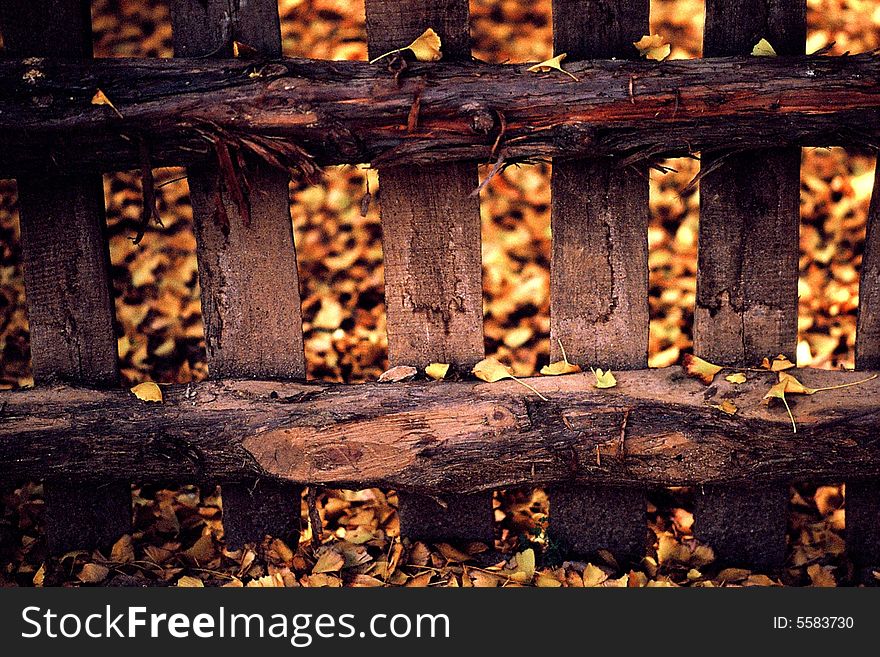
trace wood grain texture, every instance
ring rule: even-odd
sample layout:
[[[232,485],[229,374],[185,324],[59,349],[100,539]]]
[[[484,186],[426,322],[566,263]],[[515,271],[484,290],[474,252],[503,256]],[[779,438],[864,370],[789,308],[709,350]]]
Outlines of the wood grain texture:
[[[562,346],[573,363],[621,370],[647,367],[648,325],[648,181],[645,172],[605,159],[554,160],[552,169],[551,220],[552,242],[551,269],[551,360],[562,359]],[[646,553],[646,503],[641,489],[567,488],[552,491],[551,528],[562,541],[572,546],[578,554],[591,555],[601,548],[610,549],[621,561],[638,561]],[[649,4],[648,0],[610,0],[606,2],[555,0],[553,4],[554,53],[567,53],[570,60],[606,58],[636,59],[638,54],[632,43],[648,32]]]
[[[98,386],[110,386],[118,384],[117,351],[109,273],[109,261],[102,178],[97,174],[49,175],[21,176],[17,178],[25,287],[30,328],[33,375],[38,385],[59,379]],[[60,554],[71,550],[105,547],[129,530],[131,521],[131,498],[129,482],[119,482],[103,487],[71,486],[63,479],[45,482],[47,539],[51,553]],[[48,56],[62,58],[90,58],[92,53],[89,1],[81,0],[11,0],[0,5],[0,26],[8,54],[19,56]]]
[[[0,484],[51,477],[103,483],[133,478],[156,483],[282,479],[337,488],[389,487],[445,499],[450,494],[472,494],[506,487],[556,485],[663,486],[802,481],[827,482],[880,476],[880,406],[880,377],[851,388],[788,397],[799,430],[795,435],[784,406],[765,406],[761,400],[776,378],[773,373],[751,375],[748,382],[734,386],[721,377],[710,388],[683,375],[680,369],[619,371],[617,388],[596,390],[591,373],[525,379],[549,399],[545,402],[513,380],[490,384],[477,381],[346,385],[265,380],[224,380],[165,387],[163,404],[142,403],[126,390],[100,390],[60,386],[0,393]],[[792,373],[808,387],[823,387],[853,382],[875,373],[805,370]],[[712,406],[729,399],[740,410],[732,417]]]
[[[738,152],[728,156],[704,154],[701,163],[699,249],[696,305],[694,319],[694,350],[697,355],[720,364],[753,365],[779,352],[795,357],[798,308],[797,296],[799,229],[800,149],[784,149]],[[784,562],[788,492],[786,487],[764,487],[758,480],[746,488],[704,490],[695,517],[695,534],[713,547],[721,563],[761,564],[765,567],[781,567]],[[707,0],[704,57],[746,55],[761,38],[766,38],[780,55],[803,55],[806,38],[806,3],[802,0]]]
[[[880,168],[875,173],[875,181],[868,213],[864,253],[860,271],[858,320],[856,334],[855,356],[857,369],[867,369],[880,367]],[[880,562],[880,484],[876,480],[867,482],[849,481],[846,487],[846,535],[847,549],[854,561],[862,567],[877,566]]]
[[[105,170],[138,167],[137,136],[148,138],[155,164],[186,164],[213,158],[213,142],[204,135],[215,124],[234,140],[251,135],[270,136],[303,149],[318,165],[371,162],[375,165],[434,164],[453,161],[532,157],[619,157],[625,162],[731,148],[773,148],[786,145],[849,145],[863,148],[880,145],[880,93],[874,82],[880,74],[880,56],[866,54],[844,57],[739,57],[667,61],[589,60],[564,64],[580,83],[558,73],[534,74],[527,66],[453,62],[411,63],[400,77],[379,64],[294,59],[250,60],[169,59],[101,60],[95,63],[29,59],[0,62],[0,145],[3,150],[0,173],[43,166],[48,152],[56,165]],[[108,107],[90,103],[98,84],[122,113],[122,119]],[[417,93],[421,100],[415,129],[406,131]],[[499,111],[505,116],[505,136],[492,154],[501,128]]]
[[[865,245],[860,272],[859,289],[859,303],[855,350],[856,367],[860,369],[880,368],[880,166],[875,173],[875,181],[867,219]]]
[[[379,172],[389,352],[389,364],[422,367],[432,362],[445,362],[460,370],[468,370],[484,356],[479,198],[469,196],[479,183],[475,165],[468,162],[412,167],[381,167]],[[369,0],[365,4],[369,54],[372,58],[410,43],[430,26],[441,37],[443,61],[470,61],[469,7],[468,0]],[[413,497],[402,491],[399,495],[401,534],[425,538],[468,538],[490,542],[493,538],[491,493],[450,501],[445,508],[428,499]]]
[[[288,175],[261,163],[253,163],[241,174],[247,180],[249,218],[245,218],[223,182],[216,163],[205,163],[188,168],[188,180],[193,208],[209,376],[215,378],[232,376],[305,378],[300,293],[288,192]],[[270,58],[282,54],[277,1],[271,0],[173,0],[172,9],[175,55],[187,57],[228,56],[234,40],[246,44]],[[222,482],[225,540],[233,550],[246,542],[259,541],[267,534],[289,539],[299,526],[301,491],[297,487],[269,480],[248,482]],[[228,221],[218,218],[220,212]]]

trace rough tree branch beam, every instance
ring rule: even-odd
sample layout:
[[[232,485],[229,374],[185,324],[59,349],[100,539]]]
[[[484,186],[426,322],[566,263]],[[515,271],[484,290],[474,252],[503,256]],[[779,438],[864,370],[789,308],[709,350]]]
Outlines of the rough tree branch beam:
[[[759,373],[737,387],[720,379],[709,388],[673,369],[620,371],[616,389],[595,390],[590,374],[525,379],[549,399],[546,403],[513,381],[495,383],[461,382],[343,385],[252,380],[222,380],[166,387],[164,404],[144,403],[125,390],[50,387],[0,393],[0,485],[35,479],[63,478],[70,482],[104,481],[198,482],[220,478],[227,481],[272,478],[344,488],[385,487],[439,497],[520,486],[591,484],[660,486],[762,481],[767,482],[860,480],[880,475],[880,377],[851,388],[788,397],[799,431],[794,434],[785,408],[760,403],[776,375]],[[857,381],[873,373],[806,370],[795,374],[806,386],[822,387]],[[740,410],[731,417],[711,406],[729,398]]]
[[[214,123],[237,133],[257,132],[290,139],[324,164],[352,163],[397,164],[489,159],[498,134],[498,110],[506,117],[503,157],[661,156],[716,149],[741,149],[790,145],[877,145],[880,139],[880,56],[859,55],[847,57],[718,58],[661,63],[597,60],[567,65],[579,82],[557,73],[535,74],[521,66],[472,63],[410,64],[397,85],[393,74],[378,64],[308,60],[102,60],[94,63],[33,59],[0,62],[0,146],[4,153],[0,174],[51,162],[110,170],[138,166],[137,135],[150,137],[156,165],[187,164],[213,151],[202,130]],[[407,132],[408,117],[417,91],[421,94],[418,127]],[[111,99],[124,118],[106,106],[90,104],[98,87]]]

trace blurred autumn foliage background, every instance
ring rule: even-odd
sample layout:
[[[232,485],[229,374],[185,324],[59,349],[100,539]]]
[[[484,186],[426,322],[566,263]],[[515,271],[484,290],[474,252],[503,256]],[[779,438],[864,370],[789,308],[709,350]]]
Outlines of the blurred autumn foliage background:
[[[299,546],[281,536],[233,553],[223,548],[218,491],[135,489],[135,530],[106,554],[80,552],[49,560],[41,530],[41,488],[33,485],[5,493],[1,529],[0,582],[10,585],[77,583],[300,586],[509,586],[532,582],[542,586],[627,585],[847,584],[853,581],[852,567],[843,553],[843,486],[793,488],[788,568],[774,575],[714,567],[711,550],[691,538],[690,490],[674,490],[652,496],[648,512],[655,548],[636,569],[623,568],[608,554],[595,564],[560,560],[546,522],[549,502],[541,490],[500,493],[495,501],[498,529],[496,545],[428,545],[400,540],[393,496],[377,491],[322,491],[319,500],[324,526],[321,546],[315,549],[305,513]],[[309,378],[351,382],[375,380],[386,367],[382,245],[377,202],[362,217],[361,200],[368,187],[381,200],[375,171],[351,166],[327,169],[323,185],[291,184],[291,204],[302,293]],[[181,169],[157,170],[163,226],[151,225],[141,245],[132,244],[142,206],[138,177],[128,172],[104,177],[122,373],[126,381],[188,382],[204,378],[206,371],[196,258],[187,186]],[[837,149],[803,149],[798,365],[852,368],[859,267],[874,171],[874,156]],[[550,216],[549,164],[510,169],[493,179],[481,196],[486,352],[512,365],[517,374],[532,374],[548,361]],[[700,169],[695,158],[669,160],[670,173],[651,172],[650,279],[650,365],[656,368],[675,364],[690,346],[695,284],[699,190],[684,188]],[[490,62],[540,61],[552,56],[550,0],[471,0],[474,56]],[[285,56],[366,60],[363,0],[280,0]],[[0,181],[0,384],[5,388],[30,385],[28,325],[21,271],[15,182]],[[94,0],[92,9],[97,57],[169,57],[172,53],[168,4],[160,0]],[[880,47],[880,4],[874,0],[808,0],[808,53],[834,43],[829,54],[866,52]],[[672,58],[700,57],[704,4],[695,0],[652,0],[652,30],[673,43]],[[538,573],[528,572],[537,555]]]

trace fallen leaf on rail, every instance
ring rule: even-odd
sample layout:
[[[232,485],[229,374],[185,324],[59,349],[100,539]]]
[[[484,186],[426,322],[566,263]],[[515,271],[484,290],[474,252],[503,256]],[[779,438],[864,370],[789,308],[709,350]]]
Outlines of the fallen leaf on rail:
[[[713,407],[729,415],[734,415],[739,410],[732,402],[728,400],[724,400],[721,404],[713,405]]]
[[[388,56],[399,53],[405,50],[410,50],[418,61],[425,62],[439,61],[442,57],[441,48],[441,39],[433,29],[429,27],[416,39],[412,43],[405,47],[390,51],[379,56],[370,61],[371,64],[376,62]]]
[[[434,380],[442,380],[447,376],[450,366],[449,364],[443,363],[431,363],[425,368],[425,372],[428,377]]]
[[[239,41],[233,41],[233,58],[250,59],[254,59],[259,57],[259,51],[255,48],[249,45]]]
[[[804,386],[798,379],[793,376],[781,371],[778,374],[779,382],[785,383],[785,392],[796,394],[801,394],[812,395],[818,390]]]
[[[772,46],[766,39],[762,38],[753,48],[751,53],[753,56],[764,57],[774,57],[778,55]]]
[[[542,367],[540,371],[541,375],[546,375],[555,376],[580,372],[581,369],[578,365],[569,363],[566,361],[556,361],[558,362],[551,363]]]
[[[113,110],[120,118],[124,118],[121,113],[110,100],[101,89],[97,89],[94,95],[91,100],[91,105],[102,105],[107,106]]]
[[[471,371],[478,378],[486,382],[493,383],[505,379],[511,379],[521,384],[539,396],[542,400],[549,401],[542,394],[529,384],[516,378],[512,373],[512,369],[506,366],[494,358],[488,357],[477,363]]]
[[[414,367],[402,365],[391,368],[382,373],[378,379],[379,383],[399,382],[411,379],[417,374],[418,370]]]
[[[738,372],[725,376],[725,380],[731,383],[735,384],[739,384],[743,383],[747,380],[745,374],[740,372]]]
[[[792,423],[793,433],[796,433],[797,430],[795,421],[789,405],[785,396],[787,381],[781,379],[779,382],[773,385],[763,399],[764,403],[768,405],[772,399],[778,399],[782,401],[788,413]]]
[[[437,61],[441,59],[442,55],[440,50],[441,46],[441,39],[432,28],[429,28],[408,46],[408,49],[412,51],[418,61],[425,62]]]
[[[573,80],[578,81],[578,79],[572,74],[562,68],[561,63],[566,57],[567,53],[563,53],[554,57],[529,67],[526,71],[533,72],[548,72],[552,70],[557,70],[572,78]]]
[[[632,43],[639,52],[641,56],[651,60],[661,61],[668,57],[671,53],[671,45],[659,34],[653,35],[645,35],[638,41]]]
[[[567,356],[561,341],[557,340],[562,354],[562,361],[551,363],[541,368],[540,373],[543,375],[549,375],[554,376],[580,372],[581,368],[575,364],[569,363]]]
[[[154,382],[144,382],[133,387],[129,390],[139,399],[148,402],[163,402],[163,398],[161,390]]]
[[[682,362],[682,366],[687,374],[692,377],[697,378],[707,385],[711,384],[716,374],[722,370],[723,368],[698,357],[692,354],[684,354]]]
[[[591,369],[596,379],[593,387],[600,389],[605,389],[615,387],[617,382],[611,370],[607,370],[603,371],[601,368]]]
[[[793,363],[783,354],[779,354],[772,362],[767,358],[765,357],[762,362],[762,367],[774,372],[778,372],[793,368],[797,365]]]

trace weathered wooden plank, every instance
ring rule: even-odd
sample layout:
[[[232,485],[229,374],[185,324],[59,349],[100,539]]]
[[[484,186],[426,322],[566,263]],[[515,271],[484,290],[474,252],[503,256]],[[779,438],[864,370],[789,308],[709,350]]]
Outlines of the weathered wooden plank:
[[[526,65],[445,62],[409,64],[398,78],[380,63],[282,59],[267,60],[148,59],[75,62],[30,59],[0,62],[0,141],[0,173],[44,165],[47,151],[59,167],[138,168],[138,135],[148,137],[155,164],[188,164],[214,154],[204,133],[212,124],[224,127],[232,136],[271,135],[306,151],[319,164],[362,163],[393,165],[526,157],[664,157],[725,148],[764,148],[785,145],[850,145],[862,148],[880,143],[880,98],[875,81],[880,74],[880,57],[868,53],[849,57],[737,57],[673,61],[588,60],[564,63],[580,84],[559,73],[534,74]],[[98,86],[111,98],[123,117],[90,102]],[[416,94],[421,93],[418,120],[412,132],[401,129],[408,124]],[[495,146],[501,127],[499,111],[505,118],[504,138]]]
[[[860,369],[880,368],[880,168],[877,169],[867,220],[865,246],[860,275],[858,321],[856,335],[856,367]],[[846,487],[846,535],[847,549],[854,562],[863,567],[877,566],[880,562],[880,484],[876,481],[850,481]]]
[[[478,184],[476,165],[465,163],[423,166],[380,168],[381,212],[385,266],[385,290],[390,364],[423,367],[431,362],[446,362],[458,369],[468,369],[484,356],[483,333],[479,199],[469,196]],[[370,58],[409,44],[430,26],[440,36],[444,61],[470,61],[469,12],[468,0],[366,0],[366,18]],[[449,499],[445,508],[433,501],[399,492],[401,534],[425,538],[469,538],[491,542],[493,538],[491,493],[463,499]]]
[[[114,312],[110,291],[109,256],[104,209],[103,184],[100,175],[48,175],[19,176],[18,185],[23,263],[31,340],[32,365],[35,382],[40,385],[59,379],[102,387],[118,383],[117,347],[113,324]],[[129,483],[115,483],[104,487],[70,486],[63,479],[45,482],[46,532],[51,553],[106,546],[129,529],[131,521],[131,496]],[[0,26],[8,53],[19,56],[49,56],[63,58],[91,58],[91,20],[88,0],[11,0],[0,5]]]
[[[551,340],[551,360],[561,359],[563,346],[573,363],[616,369],[646,368],[648,339],[648,267],[647,263],[648,181],[645,173],[607,159],[554,160],[552,173]],[[647,532],[644,495],[640,489],[561,487],[551,492],[551,527],[556,535],[578,553],[588,555],[601,548],[610,549],[621,561],[637,560],[644,556]],[[608,58],[635,59],[638,54],[632,43],[648,32],[649,0],[616,0],[600,3],[583,0],[554,0],[553,7],[554,53],[566,52],[571,60]]]
[[[860,369],[880,369],[880,166],[875,173],[875,181],[867,221],[865,244],[860,273],[858,319],[855,348],[856,366]]]
[[[880,406],[880,377],[850,388],[789,396],[798,431],[793,433],[787,412],[781,405],[764,406],[762,399],[776,378],[774,374],[752,375],[746,383],[734,386],[720,377],[711,388],[670,369],[618,371],[616,388],[595,390],[591,373],[524,379],[550,400],[545,402],[512,380],[490,384],[477,381],[342,385],[261,380],[220,380],[163,388],[164,404],[143,404],[126,390],[105,391],[62,386],[0,393],[0,483],[55,477],[75,481],[178,481],[282,479],[341,488],[379,487],[404,490],[446,500],[450,493],[469,494],[509,487],[567,484],[651,487],[756,482],[855,480],[880,476]],[[854,382],[877,373],[805,370],[792,372],[809,387],[825,387]],[[732,417],[712,406],[729,399],[740,410]]]
[[[288,175],[261,163],[252,162],[240,172],[240,183],[247,186],[243,209],[215,163],[201,164],[187,169],[194,217],[209,377],[305,377],[300,295],[288,194]],[[271,58],[282,54],[278,10],[275,0],[250,0],[247,4],[225,0],[175,0],[172,4],[175,55],[184,57],[229,56],[234,40],[251,47]],[[301,491],[295,486],[270,480],[247,482],[222,482],[226,545],[236,548],[244,543],[260,540],[267,534],[290,539],[299,527]]]
[[[699,262],[694,327],[694,352],[718,364],[753,365],[780,352],[793,357],[796,345],[798,307],[797,303],[800,149],[787,149],[740,152],[728,155],[703,156],[701,165],[705,173],[700,182]],[[777,485],[765,489],[759,480],[739,489],[707,488],[699,494],[694,530],[699,538],[713,546],[721,562],[738,562],[772,568],[783,566],[785,551],[785,519],[787,515],[787,488]],[[746,55],[761,38],[766,38],[780,55],[796,55],[804,53],[806,36],[805,0],[707,0],[704,57]]]
[[[880,503],[880,485],[876,479],[868,481],[858,480],[846,483],[845,499],[846,547],[851,560],[861,569],[873,570],[880,562]]]

